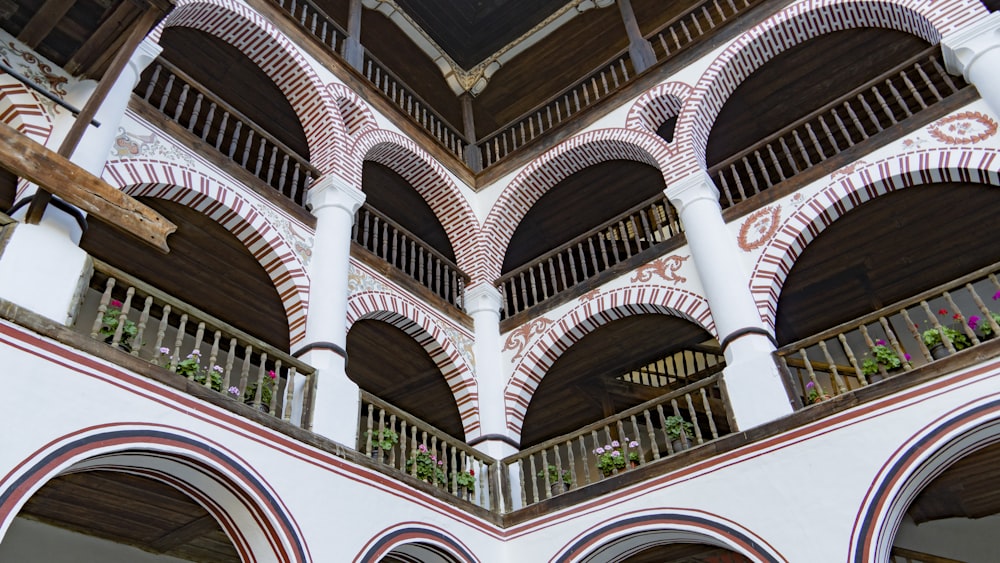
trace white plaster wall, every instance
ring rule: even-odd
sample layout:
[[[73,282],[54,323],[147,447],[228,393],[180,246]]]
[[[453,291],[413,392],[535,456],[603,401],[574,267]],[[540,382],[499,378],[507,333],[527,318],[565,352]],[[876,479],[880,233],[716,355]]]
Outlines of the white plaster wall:
[[[115,543],[102,539],[73,532],[36,521],[18,518],[14,522],[0,544],[0,561],[7,563],[82,563],[90,562],[111,563],[186,563],[186,560],[155,554],[133,547]]]

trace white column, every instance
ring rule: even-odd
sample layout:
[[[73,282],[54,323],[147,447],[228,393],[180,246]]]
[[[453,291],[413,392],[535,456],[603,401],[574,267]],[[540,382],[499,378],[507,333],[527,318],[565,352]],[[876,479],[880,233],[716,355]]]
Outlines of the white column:
[[[961,74],[967,82],[975,85],[983,100],[988,104],[994,115],[1000,115],[1000,75],[997,71],[1000,67],[1000,12],[994,12],[958,30],[945,35],[941,42],[944,59],[948,71],[955,74]]]
[[[61,323],[71,324],[75,307],[86,285],[90,267],[90,258],[78,245],[86,224],[85,214],[72,206],[54,200],[47,207],[42,220],[36,225],[19,223],[0,257],[0,297]],[[147,39],[138,48],[104,100],[95,118],[102,126],[88,127],[70,161],[91,173],[100,176],[134,87],[142,71],[162,49]],[[24,203],[12,216],[20,221],[27,211],[28,205]],[[30,187],[26,194],[33,193],[36,187]]]
[[[358,427],[360,402],[359,387],[346,376],[346,328],[351,232],[356,212],[365,201],[365,194],[342,179],[328,175],[318,180],[307,192],[307,204],[317,219],[313,250],[309,273],[311,290],[304,345],[296,355],[317,370],[317,381],[313,407],[313,431],[347,446],[354,448]]]
[[[724,375],[730,406],[739,428],[744,430],[792,412],[787,393],[772,355],[775,348],[772,334],[764,325],[749,288],[749,274],[735,239],[725,223],[718,200],[719,192],[706,174],[698,173],[668,185],[665,193],[680,215],[695,266],[704,288],[727,363]]]
[[[502,297],[498,289],[487,283],[478,283],[465,291],[465,310],[473,318],[475,334],[474,354],[479,404],[480,436],[469,441],[478,449],[496,459],[501,459],[518,451],[518,444],[507,428],[504,401],[504,387],[506,379],[503,370],[501,337],[499,328]]]

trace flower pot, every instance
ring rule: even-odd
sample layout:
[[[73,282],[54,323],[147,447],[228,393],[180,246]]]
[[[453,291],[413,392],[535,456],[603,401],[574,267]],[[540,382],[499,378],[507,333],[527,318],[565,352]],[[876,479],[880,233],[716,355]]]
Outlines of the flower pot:
[[[671,447],[675,453],[680,452],[687,449],[688,446],[686,446],[681,438],[676,438],[671,441]]]
[[[884,376],[880,373],[877,373],[866,376],[867,378],[868,384],[872,384],[877,383],[884,380]]]
[[[120,341],[118,345],[119,349],[127,353],[131,353],[132,349],[130,344],[124,341]],[[110,345],[113,343],[114,336],[112,335],[105,338],[104,342]]]
[[[936,360],[946,358],[950,355],[947,349],[943,343],[938,343],[929,349],[932,358]]]
[[[474,488],[468,488],[463,486],[459,486],[458,491],[458,497],[462,499],[470,502],[474,502]]]
[[[550,484],[550,490],[551,496],[555,496],[563,493],[565,489],[563,482],[559,481]]]
[[[385,463],[385,456],[383,451],[378,447],[372,447],[371,458],[372,459],[377,462],[381,463]]]

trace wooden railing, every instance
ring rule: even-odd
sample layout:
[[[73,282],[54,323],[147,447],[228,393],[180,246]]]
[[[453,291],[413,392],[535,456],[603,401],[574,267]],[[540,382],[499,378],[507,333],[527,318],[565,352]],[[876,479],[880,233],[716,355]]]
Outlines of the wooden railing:
[[[353,241],[398,269],[454,306],[461,309],[464,304],[464,292],[470,278],[452,261],[408,231],[366,203],[359,211],[353,229]]]
[[[274,0],[277,5],[285,11],[301,26],[333,52],[343,57],[345,42],[349,34],[322,10],[309,0]]]
[[[1000,284],[997,277],[1000,262],[968,275],[829,330],[780,348],[775,353],[785,368],[788,384],[805,405],[815,403],[917,368],[995,338],[1000,332]]]
[[[755,145],[711,167],[709,172],[720,191],[720,200],[724,209],[730,207],[811,168],[960,91],[969,86],[959,77],[950,76],[945,70],[939,46],[934,46],[878,77],[767,137]]]
[[[657,61],[666,60],[700,38],[739,16],[757,2],[756,0],[703,0],[694,5],[686,12],[662,26],[647,37],[653,48]]]
[[[897,547],[893,547],[890,555],[891,559],[891,563],[966,563],[960,560],[942,557],[907,549]]]
[[[467,142],[464,136],[460,133],[409,88],[383,64],[366,51],[364,57],[364,76],[404,113],[424,129],[445,148],[460,160],[464,159],[464,153]]]
[[[674,388],[692,383],[702,378],[708,373],[712,373],[725,363],[724,355],[719,351],[706,349],[695,348],[678,351],[645,365],[616,378],[625,382],[649,387]]]
[[[195,80],[164,60],[158,59],[137,86],[135,92],[155,108],[219,151],[240,166],[297,204],[302,205],[305,191],[319,173],[308,161]]]
[[[230,399],[246,404],[309,430],[312,424],[312,390],[315,383],[313,368],[277,349],[100,261],[95,260],[95,271],[87,297],[84,301],[78,325],[94,338],[187,378]]]
[[[357,444],[357,449],[379,463],[423,481],[438,489],[487,509],[500,511],[499,462],[426,423],[362,390],[361,393],[361,419]],[[378,448],[380,439],[393,443],[388,449]],[[463,486],[462,478],[475,480]]]
[[[504,301],[503,316],[507,318],[551,298],[564,291],[681,233],[682,228],[676,212],[664,195],[657,195],[609,221],[497,279],[495,285],[502,293]]]
[[[559,494],[673,455],[730,433],[726,409],[720,388],[721,366],[716,372],[694,383],[587,426],[574,433],[555,438],[506,458],[502,462],[515,489],[520,491],[520,506],[524,507]]]

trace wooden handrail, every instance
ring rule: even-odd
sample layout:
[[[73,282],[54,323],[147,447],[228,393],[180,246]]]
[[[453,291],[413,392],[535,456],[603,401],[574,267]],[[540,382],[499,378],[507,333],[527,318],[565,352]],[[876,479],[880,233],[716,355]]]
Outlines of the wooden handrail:
[[[406,237],[420,244],[421,248],[425,250],[438,259],[445,265],[454,270],[461,276],[464,281],[468,282],[471,278],[459,268],[457,264],[401,225],[390,218],[385,214],[378,210],[368,203],[364,203],[361,209],[366,209],[383,221],[398,231]]]
[[[318,169],[311,165],[308,159],[302,156],[269,133],[268,131],[218,96],[208,88],[175,66],[164,59],[158,58],[153,64],[159,64],[191,86],[223,110],[248,125],[261,136],[265,138],[272,144],[291,156],[305,169],[313,173],[315,178],[321,177],[321,173]],[[140,86],[144,84],[140,82]]]
[[[700,0],[686,11],[669,20],[656,28],[651,32],[643,36],[645,40],[650,41],[668,28],[676,24],[685,18],[691,15],[703,6],[708,3],[708,0]]]
[[[218,330],[229,336],[234,336],[240,340],[251,345],[257,350],[265,351],[269,357],[280,359],[283,365],[294,367],[299,373],[308,375],[315,371],[313,367],[277,348],[203,311],[192,305],[175,298],[113,266],[96,258],[93,259],[95,271],[128,284],[143,293],[154,297],[174,310],[186,313],[213,330]]]
[[[558,255],[579,243],[587,240],[626,218],[662,200],[668,207],[672,207],[665,195],[657,194],[624,212],[562,245],[533,259],[521,266],[503,275],[495,280],[494,285],[498,286],[522,273],[526,272],[536,265]],[[674,218],[680,227],[679,217],[673,216],[668,212],[668,223],[672,223],[669,219]]]
[[[843,104],[846,100],[851,99],[893,76],[897,76],[904,70],[913,66],[922,59],[933,59],[939,52],[941,46],[935,45],[910,58],[859,87],[841,96],[785,127],[760,140],[750,147],[745,148],[720,162],[710,167],[708,171],[709,175],[713,176],[721,170],[732,165],[754,151],[775,141],[822,115]]]

